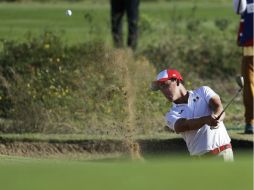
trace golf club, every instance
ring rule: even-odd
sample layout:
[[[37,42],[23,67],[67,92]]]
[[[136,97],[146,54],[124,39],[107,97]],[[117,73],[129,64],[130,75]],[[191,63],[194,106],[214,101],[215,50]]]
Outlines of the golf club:
[[[218,121],[222,115],[228,107],[238,95],[242,90],[244,85],[244,80],[242,76],[238,76],[237,75],[236,80],[237,83],[240,88],[235,95],[231,100],[225,107],[222,112],[221,112],[217,118]]]

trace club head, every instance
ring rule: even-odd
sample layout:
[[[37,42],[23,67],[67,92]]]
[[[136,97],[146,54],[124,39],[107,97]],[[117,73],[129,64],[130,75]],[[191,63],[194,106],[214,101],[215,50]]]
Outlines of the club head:
[[[236,80],[237,83],[240,88],[243,88],[244,84],[244,80],[243,76],[238,76],[237,75]]]

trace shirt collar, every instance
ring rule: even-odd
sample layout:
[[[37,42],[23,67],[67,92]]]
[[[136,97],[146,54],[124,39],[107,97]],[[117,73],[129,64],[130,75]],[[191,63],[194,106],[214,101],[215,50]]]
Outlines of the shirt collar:
[[[173,107],[180,107],[188,105],[193,98],[194,94],[193,91],[189,90],[191,91],[188,91],[189,95],[188,99],[188,103],[179,104],[175,104],[173,101]]]

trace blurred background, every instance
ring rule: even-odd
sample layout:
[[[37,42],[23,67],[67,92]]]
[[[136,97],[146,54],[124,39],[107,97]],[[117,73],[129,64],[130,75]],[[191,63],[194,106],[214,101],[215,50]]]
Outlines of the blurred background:
[[[159,93],[149,92],[150,81],[154,80],[158,71],[168,68],[178,69],[182,74],[188,89],[194,89],[202,85],[207,85],[214,89],[221,97],[224,105],[230,100],[232,96],[238,89],[234,79],[235,75],[240,75],[241,49],[236,46],[236,38],[239,20],[238,16],[234,14],[232,2],[227,0],[218,0],[210,2],[206,2],[199,0],[191,1],[141,0],[140,5],[139,33],[138,46],[134,53],[126,48],[121,50],[113,48],[110,24],[110,6],[109,1],[105,0],[92,1],[88,0],[67,1],[47,0],[13,0],[9,1],[1,1],[0,6],[0,113],[0,132],[5,133],[41,133],[101,135],[121,135],[126,132],[127,125],[131,125],[135,135],[161,134],[164,123],[164,115],[171,105]],[[243,130],[244,119],[243,115],[242,96],[238,96],[234,103],[227,109],[225,123],[229,130]],[[72,16],[65,16],[66,9],[72,9]],[[125,16],[124,27],[124,35],[127,36],[127,24]]]
[[[159,92],[150,92],[150,82],[154,80],[159,71],[169,68],[179,70],[183,77],[187,89],[194,89],[204,85],[209,86],[219,94],[225,107],[239,88],[235,81],[235,76],[240,75],[241,50],[236,43],[239,19],[233,10],[232,0],[215,0],[211,1],[195,0],[140,0],[138,28],[139,32],[138,45],[135,51],[126,47],[118,49],[114,48],[111,31],[110,4],[108,0],[0,0],[0,169],[0,182],[4,190],[29,189],[161,189],[221,189],[226,190],[251,189],[253,180],[253,135],[241,135],[244,130],[244,109],[242,103],[242,95],[238,96],[227,110],[224,122],[233,140],[234,150],[240,151],[249,150],[244,154],[235,154],[236,161],[233,165],[220,162],[190,159],[184,143],[177,134],[165,132],[163,129],[165,125],[164,116],[171,106]],[[127,32],[127,18],[124,17],[123,32],[126,40]],[[73,10],[71,17],[64,14],[67,9]],[[137,163],[131,161],[130,156],[138,159]],[[175,152],[178,157],[171,156]],[[123,138],[125,143],[121,144]]]

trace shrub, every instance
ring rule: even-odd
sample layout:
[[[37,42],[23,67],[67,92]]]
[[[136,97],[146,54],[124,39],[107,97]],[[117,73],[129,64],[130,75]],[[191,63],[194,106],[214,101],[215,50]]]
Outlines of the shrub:
[[[150,92],[149,87],[150,82],[154,79],[157,72],[168,67],[180,70],[186,80],[188,87],[201,80],[220,81],[233,76],[238,72],[240,52],[230,37],[225,37],[223,29],[215,36],[196,33],[194,36],[178,34],[171,35],[170,33],[163,39],[144,48],[140,54],[134,55],[130,50],[116,50],[109,47],[100,41],[93,41],[70,47],[64,45],[59,37],[50,32],[46,32],[36,38],[31,38],[24,42],[20,43],[12,41],[2,41],[3,49],[0,53],[0,117],[10,121],[6,126],[1,125],[0,130],[4,132],[15,132],[74,133],[123,135],[137,133],[159,132],[164,123],[163,115],[169,107],[162,96],[158,93]],[[144,31],[152,29],[149,25],[151,21],[147,18],[147,25]],[[195,31],[199,31],[199,25],[197,25]]]
[[[0,87],[1,91],[0,93],[1,97],[0,102],[1,106],[0,113],[2,117],[13,121],[13,126],[5,130],[11,132],[45,132],[49,133],[54,132],[74,133],[84,131],[94,134],[96,130],[103,130],[105,128],[104,132],[113,127],[115,129],[123,125],[127,119],[129,102],[128,104],[127,92],[128,86],[125,79],[129,75],[128,66],[129,62],[133,62],[131,53],[111,49],[104,44],[98,41],[94,41],[83,44],[70,47],[65,46],[57,36],[50,32],[46,32],[38,38],[34,38],[22,43],[18,43],[11,41],[3,41],[3,50],[0,55],[0,71],[1,80]]]
[[[157,70],[161,70],[165,68],[177,68],[182,71],[183,74],[189,78],[194,74],[198,77],[205,78],[221,78],[219,77],[229,78],[236,75],[239,71],[239,61],[240,53],[239,49],[236,45],[230,38],[226,38],[222,35],[211,36],[207,36],[205,33],[200,35],[196,35],[192,38],[188,38],[188,36],[180,35],[181,36],[173,35],[168,35],[167,39],[164,38],[162,42],[154,45],[152,44],[144,50],[144,53],[148,58],[155,66]]]

